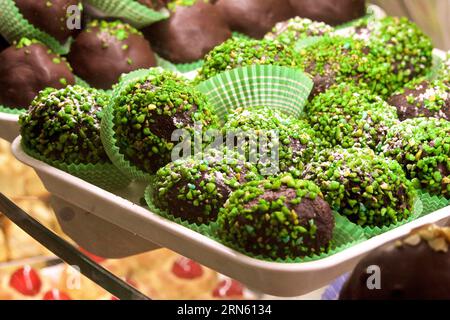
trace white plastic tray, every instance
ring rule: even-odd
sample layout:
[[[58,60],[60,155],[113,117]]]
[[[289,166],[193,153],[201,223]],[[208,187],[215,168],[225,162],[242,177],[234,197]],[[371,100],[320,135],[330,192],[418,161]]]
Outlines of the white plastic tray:
[[[18,122],[19,116],[17,115],[9,114],[1,112],[0,113],[0,138],[7,140],[7,141],[11,142],[18,136],[20,132],[20,128]]]
[[[15,156],[24,163],[34,168],[48,190],[53,194],[54,206],[57,217],[64,231],[82,246],[96,254],[112,258],[116,258],[150,250],[158,246],[166,247],[244,283],[252,289],[268,294],[279,296],[296,296],[310,292],[325,285],[341,274],[350,270],[360,258],[378,246],[407,234],[412,229],[428,223],[446,222],[450,214],[450,206],[345,250],[327,258],[311,262],[290,264],[267,262],[248,257],[178,224],[165,219],[138,205],[144,186],[133,185],[117,194],[108,192],[26,155],[21,148],[20,137],[13,142],[12,149]]]

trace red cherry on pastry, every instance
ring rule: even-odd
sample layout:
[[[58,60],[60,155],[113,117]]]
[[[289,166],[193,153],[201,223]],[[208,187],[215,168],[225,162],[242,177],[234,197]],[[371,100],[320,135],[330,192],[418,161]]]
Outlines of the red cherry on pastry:
[[[24,266],[14,272],[11,276],[9,283],[10,286],[22,294],[28,296],[33,296],[39,293],[42,285],[40,278],[37,272],[29,266]]]
[[[243,292],[244,288],[242,284],[239,282],[235,280],[229,279],[225,279],[220,282],[213,292],[213,296],[218,298],[231,297],[243,296]]]
[[[185,279],[192,279],[196,278],[201,277],[203,273],[203,269],[201,265],[194,261],[190,259],[183,257],[181,257],[176,260],[174,264],[173,263],[172,271],[177,277]]]
[[[72,300],[70,296],[67,294],[63,292],[58,289],[53,289],[46,292],[43,297],[43,300]]]

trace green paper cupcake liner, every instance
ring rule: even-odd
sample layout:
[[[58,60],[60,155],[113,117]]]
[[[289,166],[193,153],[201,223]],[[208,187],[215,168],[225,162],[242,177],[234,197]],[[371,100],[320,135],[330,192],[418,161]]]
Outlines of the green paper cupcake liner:
[[[432,195],[428,193],[421,190],[418,193],[419,197],[422,202],[423,206],[422,216],[424,216],[431,213],[450,205],[450,200],[440,196]]]
[[[22,108],[18,109],[10,108],[6,106],[0,105],[0,113],[3,113],[15,115],[19,115],[24,113],[28,110]]]
[[[286,67],[267,65],[253,65],[224,72],[198,84],[197,89],[206,95],[208,99],[215,109],[216,113],[222,121],[225,121],[227,114],[232,110],[238,107],[267,106],[276,108],[292,116],[299,117],[303,114],[303,108],[312,89],[313,83],[309,76],[299,70]]]
[[[157,66],[162,68],[166,70],[177,72],[179,71],[176,66],[176,65],[165,59],[155,54],[157,65]]]
[[[232,37],[237,39],[248,40],[253,39],[253,38],[249,36],[239,32],[232,32]]]
[[[28,148],[23,142],[21,145],[24,152],[35,159],[39,160],[79,178],[108,191],[112,191],[122,189],[128,186],[132,182],[128,179],[111,163],[83,164],[67,164],[60,161],[50,160],[46,158],[37,152]]]
[[[150,69],[140,69],[124,75],[123,74],[119,82],[114,88],[111,95],[111,102],[105,107],[101,123],[101,140],[107,154],[113,164],[126,176],[130,179],[140,181],[146,182],[150,181],[151,175],[141,170],[129,162],[120,151],[119,147],[117,147],[117,141],[114,132],[114,103],[117,98],[126,85],[133,81],[146,76],[150,74]]]
[[[413,209],[411,216],[406,219],[405,219],[394,224],[388,225],[390,226],[376,227],[364,227],[363,229],[365,234],[368,238],[372,238],[373,237],[392,230],[405,224],[413,221],[420,217],[421,217],[423,210],[423,206],[422,201],[421,201],[419,196],[418,195],[414,202]]]
[[[305,257],[290,257],[286,259],[273,259],[260,255],[256,255],[245,251],[232,243],[222,240],[218,235],[218,225],[215,221],[208,224],[200,224],[190,223],[180,218],[176,217],[157,207],[153,201],[153,188],[151,182],[145,191],[145,200],[150,211],[164,218],[174,222],[210,238],[231,248],[250,257],[260,260],[283,263],[298,263],[319,260],[331,256],[359,243],[367,239],[365,236],[364,230],[359,226],[350,222],[351,221],[335,212],[335,227],[331,247],[329,251],[325,253],[312,255]]]
[[[13,0],[2,0],[0,19],[0,32],[7,41],[11,43],[14,41],[18,41],[23,37],[31,39],[35,39],[45,44],[54,52],[60,54],[66,54],[69,52],[70,44],[70,38],[65,44],[61,44],[60,42],[50,35],[31,24],[28,20],[23,17]]]
[[[433,56],[432,66],[426,77],[429,80],[435,80],[437,77],[441,67],[442,67],[443,61],[443,59],[434,53],[433,52],[432,58]]]
[[[297,41],[294,45],[294,47],[295,51],[299,51],[305,48],[315,44],[320,41],[324,37],[322,36],[311,36]]]
[[[85,88],[90,88],[90,85],[84,80],[77,76],[75,76],[75,84]]]
[[[174,64],[177,70],[182,73],[186,73],[199,69],[203,66],[204,62],[204,60],[200,60],[190,63],[178,64]]]
[[[165,9],[158,11],[151,9],[135,0],[86,0],[86,3],[99,10],[108,17],[120,18],[125,20],[136,28],[140,29],[158,21],[165,19],[169,17],[169,11]]]
[[[360,234],[361,232],[359,227],[353,224],[344,222],[340,222],[336,218],[336,223],[335,230],[331,244],[331,248],[326,252],[303,257],[289,257],[285,259],[280,258],[274,259],[261,255],[254,254],[237,247],[234,243],[223,241],[217,236],[218,225],[213,223],[210,227],[212,234],[206,235],[216,241],[245,255],[256,259],[270,262],[287,263],[299,263],[315,261],[330,257],[366,240],[363,236],[352,241],[347,241],[340,243],[341,239],[353,239],[352,234]]]

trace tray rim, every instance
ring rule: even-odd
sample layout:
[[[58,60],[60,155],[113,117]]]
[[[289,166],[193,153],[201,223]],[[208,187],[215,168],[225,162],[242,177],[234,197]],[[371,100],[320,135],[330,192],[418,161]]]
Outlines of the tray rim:
[[[20,145],[21,137],[17,137],[12,144],[12,151],[18,160],[69,185],[81,188],[96,196],[104,199],[105,201],[115,203],[118,207],[127,208],[128,216],[131,212],[136,218],[144,219],[181,239],[195,241],[199,248],[209,249],[220,255],[237,263],[262,270],[292,273],[323,270],[342,264],[350,260],[365,254],[379,246],[404,236],[411,230],[428,223],[434,223],[450,217],[450,206],[446,207],[387,232],[364,241],[333,255],[313,261],[294,263],[273,262],[256,259],[234,250],[206,236],[200,234],[175,222],[166,219],[141,206],[113,193],[109,192],[36,159],[25,154]],[[134,232],[143,238],[155,242],[164,247],[177,251],[177,249],[149,238],[145,235],[137,233],[136,230],[123,229]],[[119,226],[117,221],[106,220],[107,215],[101,215],[97,212],[90,212],[99,217]],[[64,199],[76,206],[70,199]]]

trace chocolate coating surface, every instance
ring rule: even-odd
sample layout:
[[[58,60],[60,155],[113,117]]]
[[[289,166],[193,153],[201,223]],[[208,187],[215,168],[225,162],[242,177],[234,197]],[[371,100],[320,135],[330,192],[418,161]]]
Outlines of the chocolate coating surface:
[[[385,300],[436,299],[450,299],[450,275],[448,271],[450,267],[450,252],[445,252],[433,249],[427,241],[422,240],[417,244],[406,244],[390,243],[379,248],[372,252],[358,264],[350,278],[344,286],[340,295],[340,300]],[[367,267],[375,265],[380,268],[380,279],[381,289],[377,289],[369,290],[367,286],[367,280],[374,272],[367,272]],[[368,283],[373,283],[370,279]]]
[[[333,25],[337,25],[356,19],[365,15],[366,11],[366,5],[365,0],[338,0],[340,1],[332,0],[288,0],[293,10],[293,15],[311,19],[311,20],[320,21]]]
[[[254,38],[260,39],[264,37],[264,35],[272,29],[277,22],[284,21],[294,16],[288,0],[219,0],[215,5],[222,13],[233,31],[238,31]]]
[[[450,84],[438,81],[430,82],[425,80],[422,81],[412,88],[405,88],[403,92],[392,96],[388,101],[388,103],[396,107],[399,118],[402,121],[409,118],[424,117],[429,117],[442,118],[450,122]]]
[[[175,63],[187,63],[196,61],[202,58],[212,49],[226,40],[231,37],[231,30],[217,8],[213,5],[202,1],[198,1],[193,6],[177,6],[168,19],[156,23],[144,29],[144,33],[152,44],[156,52],[164,58]]]
[[[121,74],[130,72],[137,69],[156,66],[156,59],[148,41],[135,29],[125,24],[115,22],[111,23],[99,22],[94,21],[88,28],[78,35],[69,54],[68,58],[76,74],[93,86],[102,89],[110,89],[118,80]]]
[[[68,64],[59,56],[50,52],[46,46],[40,43],[33,43],[29,45],[21,47],[12,46],[0,53],[0,104],[13,108],[27,108],[38,92],[47,87],[51,87],[59,89],[65,87],[66,85],[75,83],[75,79]]]
[[[65,42],[69,37],[75,35],[78,31],[68,29],[66,24],[67,20],[67,8],[72,5],[77,5],[82,1],[78,0],[50,0],[46,1],[20,0],[14,0],[20,12],[29,22],[43,31],[51,35],[61,42]]]

